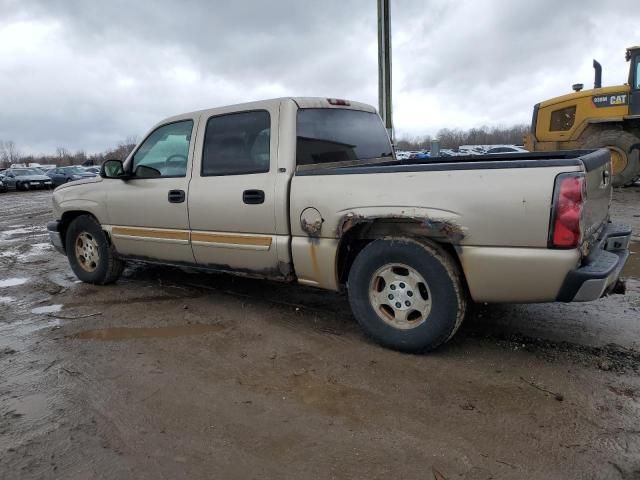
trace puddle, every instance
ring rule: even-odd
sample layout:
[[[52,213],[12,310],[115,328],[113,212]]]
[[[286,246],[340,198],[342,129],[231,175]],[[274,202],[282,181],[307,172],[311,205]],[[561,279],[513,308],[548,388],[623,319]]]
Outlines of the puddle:
[[[6,296],[0,296],[0,305],[8,305],[13,303],[14,301],[15,303],[15,299],[14,297]]]
[[[151,328],[129,328],[125,327],[119,328],[109,328],[84,331],[70,336],[70,338],[79,339],[90,339],[107,341],[118,340],[123,340],[141,338],[169,338],[214,332],[223,330],[225,328],[220,325],[208,325],[199,324],[195,325],[191,325]]]
[[[39,307],[33,308],[30,313],[37,314],[45,314],[58,312],[62,309],[63,305],[59,304],[54,304],[56,305],[50,305]]]
[[[625,267],[621,275],[628,278],[640,279],[640,242],[636,241],[632,241],[630,245],[630,249],[631,253],[625,265]]]
[[[16,286],[24,284],[29,280],[26,278],[9,278],[11,279],[0,280],[0,288],[3,288]]]

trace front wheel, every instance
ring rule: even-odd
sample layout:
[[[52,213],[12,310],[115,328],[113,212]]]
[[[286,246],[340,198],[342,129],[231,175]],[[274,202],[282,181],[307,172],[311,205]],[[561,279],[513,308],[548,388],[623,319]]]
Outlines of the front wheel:
[[[28,191],[29,189],[29,184],[27,183],[18,182],[17,184],[16,182],[16,190],[24,191]]]
[[[76,276],[83,282],[102,285],[115,282],[120,276],[124,268],[124,262],[118,258],[114,248],[109,242],[105,233],[95,219],[88,215],[82,215],[73,220],[66,231],[65,240],[66,253],[71,267]]]
[[[349,274],[348,285],[349,299],[353,313],[364,331],[377,342],[389,348],[407,352],[423,352],[433,350],[453,337],[463,321],[466,312],[467,300],[459,269],[449,254],[437,244],[421,243],[408,239],[386,239],[374,241],[365,247],[356,258]]]

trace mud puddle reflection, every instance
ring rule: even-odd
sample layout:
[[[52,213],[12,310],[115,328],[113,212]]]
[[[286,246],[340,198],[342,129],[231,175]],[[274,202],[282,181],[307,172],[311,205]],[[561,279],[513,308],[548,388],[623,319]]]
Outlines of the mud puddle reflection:
[[[199,325],[191,325],[149,328],[132,328],[124,327],[100,329],[84,331],[68,337],[74,339],[112,341],[142,338],[170,338],[221,331],[225,328],[220,325]]]

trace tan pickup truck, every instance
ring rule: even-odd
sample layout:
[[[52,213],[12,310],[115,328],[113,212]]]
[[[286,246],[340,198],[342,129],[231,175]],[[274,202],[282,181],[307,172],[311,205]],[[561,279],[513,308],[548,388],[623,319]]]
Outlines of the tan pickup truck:
[[[373,107],[345,100],[317,98],[284,98],[193,112],[168,118],[154,127],[124,163],[113,159],[104,163],[100,177],[68,183],[56,189],[53,196],[55,220],[48,225],[51,242],[66,255],[75,274],[85,282],[104,284],[118,280],[127,259],[193,267],[290,282],[332,290],[347,290],[353,313],[367,334],[386,346],[405,351],[429,351],[451,338],[463,320],[468,302],[519,302],[586,301],[598,299],[614,286],[628,256],[629,228],[609,223],[611,169],[608,151],[542,153],[404,160],[396,160],[385,128]]]

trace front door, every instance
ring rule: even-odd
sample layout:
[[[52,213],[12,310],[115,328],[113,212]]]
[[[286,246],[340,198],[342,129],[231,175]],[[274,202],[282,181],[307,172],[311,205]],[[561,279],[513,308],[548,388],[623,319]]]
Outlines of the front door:
[[[270,277],[282,277],[283,273],[278,270],[277,243],[275,212],[277,202],[275,192],[277,135],[273,134],[277,120],[278,112],[277,108],[223,114],[202,119],[189,195],[189,209],[192,247],[196,261],[199,265],[220,270],[244,271],[249,274]]]
[[[107,189],[107,205],[112,241],[121,255],[179,263],[193,263],[194,259],[189,240],[189,220],[187,206],[187,199],[193,154],[192,138],[197,128],[197,118],[187,118],[182,120],[163,125],[155,129],[125,163],[125,171],[131,174],[130,180],[110,179],[102,180],[110,183]]]

